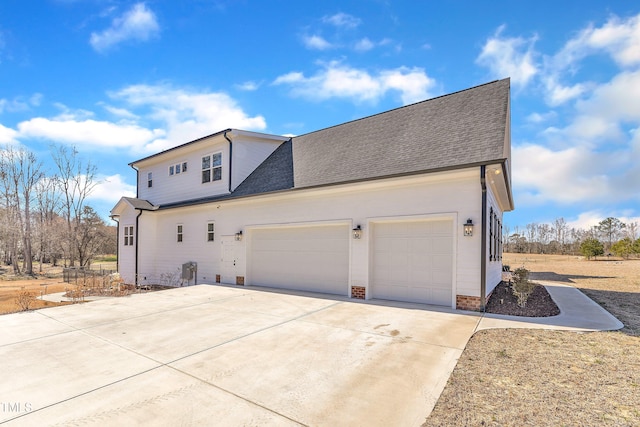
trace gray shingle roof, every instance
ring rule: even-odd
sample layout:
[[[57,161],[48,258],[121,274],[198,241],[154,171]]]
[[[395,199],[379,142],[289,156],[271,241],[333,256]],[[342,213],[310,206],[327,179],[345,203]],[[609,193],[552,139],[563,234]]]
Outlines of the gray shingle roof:
[[[158,207],[156,207],[146,200],[135,198],[127,197],[123,197],[123,199],[129,202],[135,209],[148,210],[154,210]]]
[[[294,187],[299,188],[445,169],[450,169],[502,160],[508,157],[505,147],[509,102],[509,78],[436,98],[293,138]]]

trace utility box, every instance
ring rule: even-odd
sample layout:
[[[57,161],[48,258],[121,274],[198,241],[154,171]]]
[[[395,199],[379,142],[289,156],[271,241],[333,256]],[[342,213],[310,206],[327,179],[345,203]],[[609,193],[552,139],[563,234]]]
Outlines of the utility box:
[[[184,280],[191,280],[194,278],[194,274],[197,269],[197,263],[193,262],[187,262],[182,265],[182,277],[180,277]]]

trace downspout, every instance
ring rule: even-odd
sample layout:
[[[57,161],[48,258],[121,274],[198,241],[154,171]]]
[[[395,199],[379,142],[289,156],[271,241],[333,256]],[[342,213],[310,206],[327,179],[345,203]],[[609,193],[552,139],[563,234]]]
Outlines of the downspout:
[[[137,288],[138,285],[138,257],[139,229],[139,218],[143,212],[142,209],[137,209],[139,213],[136,217],[135,226],[135,283],[134,283]]]
[[[487,252],[487,232],[486,228],[487,218],[487,197],[486,176],[485,178],[486,169],[486,165],[480,165],[480,180],[482,191],[482,205],[481,240],[481,280],[480,287],[481,285],[480,309],[481,313],[485,311],[486,278],[487,264],[486,266]]]
[[[110,215],[110,218],[117,223],[116,245],[116,272],[119,272],[119,260],[120,262],[119,255],[119,244],[120,238],[119,240],[120,232],[120,224],[119,219],[115,219],[119,216],[117,215]]]
[[[229,129],[225,131],[223,135],[225,139],[229,142],[229,193],[233,192],[232,191],[232,163],[233,145],[232,140],[227,137],[227,133],[231,130]]]

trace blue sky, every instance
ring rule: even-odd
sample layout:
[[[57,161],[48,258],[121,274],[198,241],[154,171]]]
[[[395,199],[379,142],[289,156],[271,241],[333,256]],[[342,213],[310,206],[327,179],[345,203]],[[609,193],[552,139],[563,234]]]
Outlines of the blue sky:
[[[511,77],[514,212],[506,214],[504,223],[510,227],[552,221],[561,216],[573,227],[588,227],[611,215],[627,222],[640,220],[640,4],[636,1],[249,1],[220,1],[4,0],[0,3],[0,144],[22,145],[33,151],[50,167],[48,148],[51,143],[76,145],[82,157],[97,164],[101,182],[89,202],[105,217],[121,195],[135,195],[135,174],[128,163],[156,152],[230,127],[276,134],[297,135],[505,77]]]

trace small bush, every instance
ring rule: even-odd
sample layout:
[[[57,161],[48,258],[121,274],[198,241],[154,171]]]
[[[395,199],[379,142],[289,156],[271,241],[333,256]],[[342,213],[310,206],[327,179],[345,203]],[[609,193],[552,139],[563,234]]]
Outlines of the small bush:
[[[21,311],[25,311],[29,310],[35,301],[35,296],[26,290],[22,290],[15,299],[16,303],[21,310]]]
[[[529,297],[532,293],[534,289],[537,285],[533,283],[528,280],[529,276],[529,271],[523,267],[520,267],[513,272],[513,278],[512,291],[517,299],[517,303],[519,307],[524,308]]]

